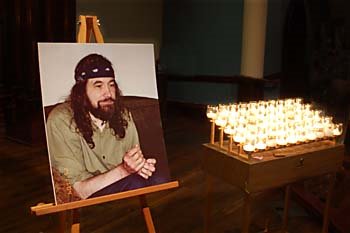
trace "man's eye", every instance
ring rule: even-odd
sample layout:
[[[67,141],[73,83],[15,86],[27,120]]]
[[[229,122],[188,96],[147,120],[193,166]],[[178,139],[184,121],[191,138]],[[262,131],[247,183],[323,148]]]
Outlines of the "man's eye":
[[[110,87],[115,87],[115,85],[116,84],[112,83],[111,82]]]
[[[95,85],[96,88],[101,88],[103,86],[101,85]]]

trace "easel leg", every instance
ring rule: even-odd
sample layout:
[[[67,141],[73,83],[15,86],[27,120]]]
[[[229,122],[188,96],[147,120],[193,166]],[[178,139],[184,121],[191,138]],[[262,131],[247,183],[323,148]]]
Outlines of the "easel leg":
[[[72,218],[71,233],[79,233],[80,231],[80,220],[79,209],[74,209],[72,212]]]
[[[247,233],[249,232],[250,218],[251,199],[251,195],[249,193],[245,193],[244,208],[243,222],[242,229],[242,233]]]
[[[330,180],[327,197],[326,204],[324,209],[323,220],[322,233],[326,233],[328,232],[329,220],[329,213],[331,198],[332,195],[335,182],[335,173],[332,173],[330,176]]]
[[[290,185],[287,185],[285,189],[285,193],[284,210],[283,215],[282,228],[282,232],[287,232],[288,217],[290,201]]]
[[[210,194],[212,186],[212,177],[208,174],[206,174],[206,183],[205,200],[204,218],[204,231],[205,233],[209,233],[210,231],[210,219],[211,207],[211,203]]]
[[[153,222],[153,221],[149,207],[148,207],[146,199],[144,195],[140,195],[142,196],[139,196],[140,200],[140,202],[142,209],[142,213],[143,213],[147,228],[148,232],[149,233],[156,233],[155,228]]]

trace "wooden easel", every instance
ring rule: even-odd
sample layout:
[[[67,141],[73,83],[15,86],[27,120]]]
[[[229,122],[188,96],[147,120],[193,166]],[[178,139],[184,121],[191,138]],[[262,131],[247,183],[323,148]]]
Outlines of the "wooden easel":
[[[147,204],[146,198],[146,194],[178,187],[179,185],[178,181],[174,181],[166,183],[123,192],[99,197],[67,203],[56,205],[52,203],[47,204],[43,203],[40,203],[36,206],[31,207],[31,212],[38,216],[42,215],[58,213],[59,219],[59,226],[56,232],[64,233],[66,228],[66,223],[69,216],[71,219],[70,233],[80,233],[79,209],[83,207],[100,204],[112,201],[133,197],[138,197],[148,232],[149,233],[156,233],[150,210]],[[79,20],[79,32],[77,38],[77,43],[90,43],[91,33],[93,33],[96,43],[104,43],[103,37],[99,28],[99,24],[96,16],[84,16],[80,15]]]
[[[93,33],[96,41],[96,43],[104,43],[103,37],[100,30],[99,26],[99,22],[96,16],[86,16],[80,15],[79,18],[79,30],[77,38],[77,42],[80,43],[90,43],[91,33]]]

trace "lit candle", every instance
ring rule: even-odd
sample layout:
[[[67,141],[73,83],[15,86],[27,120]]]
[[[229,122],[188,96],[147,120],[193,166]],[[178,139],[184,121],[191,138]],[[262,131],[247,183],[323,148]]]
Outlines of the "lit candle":
[[[208,118],[212,120],[216,119],[218,110],[219,109],[215,106],[208,105],[207,108],[206,112],[207,118]]]
[[[316,138],[320,139],[324,137],[325,136],[324,129],[324,125],[320,122],[322,122],[320,118],[318,121],[317,120],[314,126],[315,130]]]
[[[299,132],[298,139],[298,141],[303,142],[305,142],[307,140],[306,135],[306,131],[303,129],[302,128]]]
[[[233,140],[237,143],[242,143],[244,141],[244,137],[243,137],[240,135],[235,135],[233,138]]]
[[[320,139],[324,137],[325,136],[325,132],[324,134],[323,130],[317,130],[316,133],[316,137]]]
[[[256,149],[255,148],[254,146],[250,144],[247,144],[243,146],[243,150],[247,152],[252,152]]]
[[[334,135],[333,136],[333,131],[334,127],[333,124],[329,123],[331,124],[327,124],[324,129],[324,133],[326,137],[333,137]]]
[[[267,145],[266,144],[266,138],[265,140],[263,139],[258,139],[258,140],[255,146],[256,146],[257,149],[262,150],[266,149]]]
[[[290,133],[287,137],[287,143],[292,144],[296,144],[297,142],[297,138],[295,134],[294,133]]]
[[[273,137],[269,137],[266,143],[268,147],[272,148],[275,147],[276,147],[276,139]]]
[[[312,129],[309,129],[306,135],[307,140],[311,140],[311,141],[316,139],[316,135],[313,131]]]
[[[340,124],[336,124],[334,125],[333,134],[334,136],[338,136],[342,134],[343,128],[342,129],[343,125],[341,122]]]
[[[287,142],[285,134],[284,136],[283,133],[279,133],[276,138],[276,141],[277,145],[283,146],[287,145]]]
[[[254,151],[256,147],[255,142],[255,137],[256,139],[255,135],[249,132],[247,132],[245,136],[245,141],[243,146],[243,150],[247,152],[252,152]]]
[[[209,112],[207,112],[207,118],[211,119],[215,119],[217,115],[217,114],[211,111]]]
[[[218,108],[210,105],[207,106],[207,112],[206,110],[207,116],[210,120],[211,121],[211,125],[210,142],[212,144],[214,144],[215,134],[215,120],[217,116],[217,114]]]
[[[334,137],[335,136],[339,136],[341,134],[339,130],[338,129],[334,129],[333,132]]]
[[[224,118],[220,116],[215,120],[215,124],[219,126],[220,127],[225,127],[227,123],[227,120]]]
[[[231,141],[233,140],[237,143],[241,144],[244,150],[252,152],[256,149],[263,150],[269,147],[276,147],[276,145],[282,146],[299,142],[312,141],[318,139],[322,139],[326,137],[332,137],[341,135],[343,131],[342,124],[333,124],[332,117],[325,116],[321,110],[318,110],[309,104],[303,104],[300,98],[294,99],[274,100],[243,103],[224,105],[219,105],[218,107],[208,106],[207,111],[207,117],[212,121],[212,128],[215,127],[214,123],[220,127],[220,145],[222,145],[223,133],[228,134]]]
[[[229,135],[233,135],[234,134],[234,130],[232,126],[231,125],[227,125],[224,130],[224,133]]]

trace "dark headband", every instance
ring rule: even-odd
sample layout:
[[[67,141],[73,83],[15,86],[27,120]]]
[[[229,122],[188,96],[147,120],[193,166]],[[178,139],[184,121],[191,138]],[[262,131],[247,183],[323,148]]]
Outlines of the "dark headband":
[[[97,54],[90,54],[79,61],[75,69],[75,79],[77,82],[93,78],[102,77],[110,77],[115,78],[114,70],[111,63],[108,59],[101,55]]]

